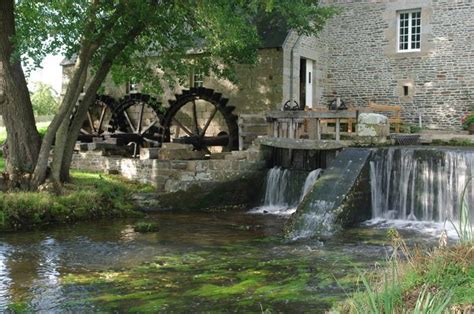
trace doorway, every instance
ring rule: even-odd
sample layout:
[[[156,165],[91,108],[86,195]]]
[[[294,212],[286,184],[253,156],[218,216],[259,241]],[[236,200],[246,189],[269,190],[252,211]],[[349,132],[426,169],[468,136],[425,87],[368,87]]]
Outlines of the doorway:
[[[312,108],[313,106],[313,60],[308,59],[304,58],[300,58],[300,95],[299,100],[300,98],[301,107],[305,107]]]

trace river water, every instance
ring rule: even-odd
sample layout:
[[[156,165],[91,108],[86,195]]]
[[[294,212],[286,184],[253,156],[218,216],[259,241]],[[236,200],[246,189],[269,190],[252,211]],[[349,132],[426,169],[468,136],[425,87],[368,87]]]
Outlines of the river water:
[[[351,229],[324,241],[312,240],[289,242],[282,238],[282,228],[288,216],[234,212],[220,213],[158,212],[147,216],[146,221],[155,221],[159,226],[159,232],[141,234],[133,231],[134,220],[97,221],[37,231],[5,234],[0,235],[0,312],[10,309],[52,313],[69,311],[76,312],[107,311],[153,312],[160,311],[185,312],[220,311],[261,312],[266,310],[290,312],[319,312],[327,309],[356,288],[357,269],[371,269],[376,262],[382,262],[390,252],[385,229],[366,227]],[[402,234],[410,242],[435,243],[436,239],[413,231],[407,231]]]

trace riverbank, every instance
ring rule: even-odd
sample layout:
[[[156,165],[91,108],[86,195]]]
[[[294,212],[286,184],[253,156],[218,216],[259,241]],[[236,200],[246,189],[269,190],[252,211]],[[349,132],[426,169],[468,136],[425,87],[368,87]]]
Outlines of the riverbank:
[[[72,182],[64,186],[63,194],[58,196],[47,192],[18,192],[0,193],[0,231],[5,231],[34,228],[47,225],[66,224],[82,221],[113,217],[125,217],[141,215],[136,209],[133,199],[133,193],[141,193],[152,192],[153,187],[132,182],[117,176],[80,172],[72,172]]]
[[[440,246],[432,249],[409,248],[401,238],[396,231],[392,231],[392,241],[393,253],[384,266],[375,272],[367,273],[360,271],[360,289],[336,308],[334,312],[349,313],[404,313],[408,312],[427,313],[441,313],[445,311],[452,313],[471,313],[474,309],[474,242],[462,242],[455,245],[445,246],[445,237],[441,235]]]

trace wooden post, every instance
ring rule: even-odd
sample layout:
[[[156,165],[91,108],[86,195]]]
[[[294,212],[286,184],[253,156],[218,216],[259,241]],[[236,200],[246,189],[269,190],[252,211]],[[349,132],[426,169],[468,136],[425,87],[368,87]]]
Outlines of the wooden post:
[[[315,119],[315,123],[316,127],[315,128],[316,136],[315,136],[317,140],[321,140],[321,134],[320,119],[318,118]]]
[[[304,120],[307,121],[307,131],[309,139],[313,140],[317,139],[317,132],[318,134],[317,125],[318,119],[308,119]]]
[[[239,151],[242,151],[244,146],[244,137],[242,135],[244,130],[243,129],[244,122],[242,116],[239,116],[238,121],[238,131],[239,137],[238,135],[239,143]]]

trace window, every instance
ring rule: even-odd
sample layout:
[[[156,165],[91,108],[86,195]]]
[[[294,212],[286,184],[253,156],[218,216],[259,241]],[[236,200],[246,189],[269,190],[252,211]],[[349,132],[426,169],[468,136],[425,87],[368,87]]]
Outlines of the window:
[[[193,82],[192,86],[196,88],[201,87],[203,87],[204,83],[204,74],[203,72],[193,73]]]
[[[398,13],[398,51],[403,52],[416,51],[420,51],[421,35],[421,11],[419,8],[418,10],[402,11]]]

